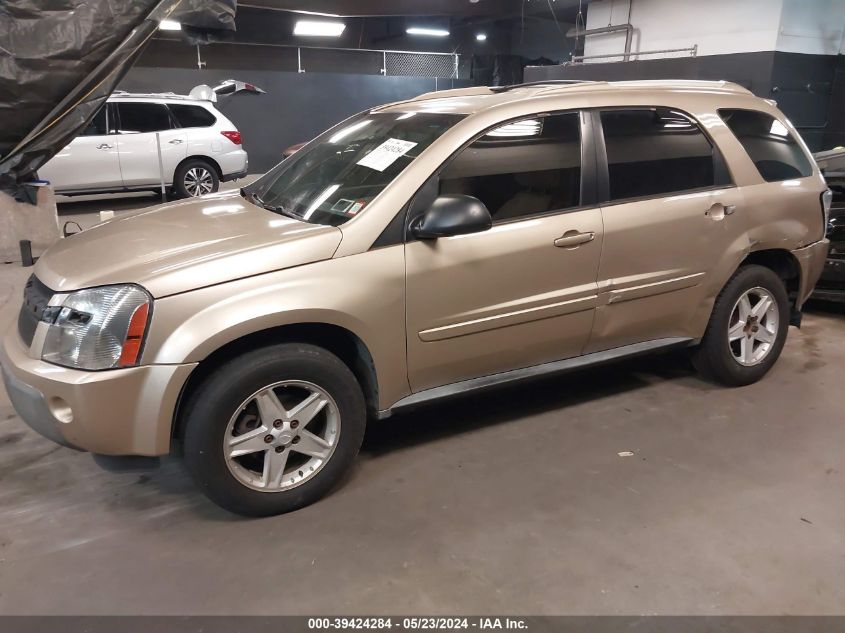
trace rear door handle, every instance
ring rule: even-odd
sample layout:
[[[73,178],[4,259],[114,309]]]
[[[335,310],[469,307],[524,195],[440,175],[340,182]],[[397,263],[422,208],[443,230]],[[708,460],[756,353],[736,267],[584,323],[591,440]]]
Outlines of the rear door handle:
[[[171,144],[177,145],[175,144],[181,144],[183,141],[180,139],[174,139],[168,142]]]
[[[562,248],[572,248],[594,240],[595,236],[595,232],[580,232],[573,230],[572,230],[566,232],[554,241],[554,246]]]

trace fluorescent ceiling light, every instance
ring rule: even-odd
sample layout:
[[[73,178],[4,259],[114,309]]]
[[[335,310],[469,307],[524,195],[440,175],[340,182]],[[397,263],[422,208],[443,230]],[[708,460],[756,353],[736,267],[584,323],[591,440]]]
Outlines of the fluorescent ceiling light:
[[[416,27],[411,27],[406,29],[406,33],[412,35],[419,35],[428,36],[441,37],[450,36],[450,31],[443,29],[426,28]]]
[[[542,130],[542,121],[537,119],[529,119],[504,125],[488,133],[486,136],[491,137],[519,137],[538,136]]]
[[[477,35],[476,33],[475,39],[478,41],[486,41],[487,37],[488,36],[484,33],[478,33]]]
[[[159,29],[167,31],[176,31],[181,30],[181,25],[179,22],[171,20],[162,20],[159,24]]]
[[[320,21],[312,20],[298,20],[295,25],[294,31],[294,35],[305,36],[320,36],[337,37],[341,35],[345,29],[345,23],[341,22]]]

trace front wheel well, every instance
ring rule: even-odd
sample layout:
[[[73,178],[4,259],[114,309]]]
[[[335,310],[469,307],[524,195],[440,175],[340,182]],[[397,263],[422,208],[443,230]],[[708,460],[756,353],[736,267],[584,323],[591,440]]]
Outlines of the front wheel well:
[[[326,349],[340,358],[351,370],[361,386],[365,399],[369,416],[374,416],[378,410],[378,387],[374,362],[368,348],[360,338],[352,332],[340,326],[322,323],[303,323],[280,326],[256,332],[231,341],[207,356],[191,373],[180,394],[174,415],[171,434],[172,439],[181,439],[186,418],[181,406],[189,400],[191,393],[213,372],[228,361],[248,351],[269,345],[287,342],[309,343]]]

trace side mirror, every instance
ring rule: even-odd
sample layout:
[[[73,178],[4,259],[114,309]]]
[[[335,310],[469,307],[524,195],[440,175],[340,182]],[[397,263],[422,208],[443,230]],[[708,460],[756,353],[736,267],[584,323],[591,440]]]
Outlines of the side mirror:
[[[492,227],[492,219],[487,207],[479,200],[472,196],[453,194],[455,195],[442,195],[436,198],[427,211],[413,220],[410,227],[411,233],[419,239],[433,239],[479,232],[487,230]]]

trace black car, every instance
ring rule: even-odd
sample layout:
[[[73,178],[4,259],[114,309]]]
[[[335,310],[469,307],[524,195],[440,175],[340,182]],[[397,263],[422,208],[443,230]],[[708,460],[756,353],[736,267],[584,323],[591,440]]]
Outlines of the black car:
[[[841,181],[829,181],[830,190],[834,193],[827,232],[827,236],[830,241],[830,249],[825,267],[813,293],[813,298],[832,301],[845,302],[845,180]]]

